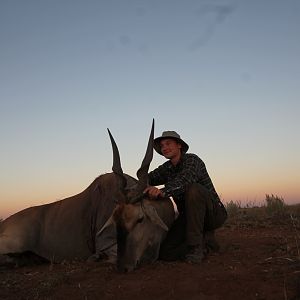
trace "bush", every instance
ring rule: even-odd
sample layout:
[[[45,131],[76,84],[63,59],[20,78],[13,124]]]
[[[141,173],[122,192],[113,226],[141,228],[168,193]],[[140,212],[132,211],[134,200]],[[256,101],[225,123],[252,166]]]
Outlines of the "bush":
[[[287,206],[285,203],[283,198],[276,195],[271,194],[271,195],[266,194],[265,203],[266,201],[266,211],[269,215],[274,216],[282,216],[286,215],[287,211]]]
[[[226,209],[229,217],[237,216],[238,215],[241,208],[241,202],[239,201],[235,201],[235,202],[231,200],[230,202],[226,204]]]

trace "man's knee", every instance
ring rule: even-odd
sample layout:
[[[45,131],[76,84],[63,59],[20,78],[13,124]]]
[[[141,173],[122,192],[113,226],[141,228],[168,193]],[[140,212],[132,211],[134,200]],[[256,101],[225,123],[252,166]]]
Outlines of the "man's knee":
[[[186,190],[185,195],[184,197],[186,202],[200,201],[204,202],[209,199],[210,199],[210,194],[208,190],[205,187],[198,183],[193,183],[188,186]]]

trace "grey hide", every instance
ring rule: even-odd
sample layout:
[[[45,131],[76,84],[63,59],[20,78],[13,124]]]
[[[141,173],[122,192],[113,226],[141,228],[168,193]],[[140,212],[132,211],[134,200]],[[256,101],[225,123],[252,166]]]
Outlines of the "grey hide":
[[[122,201],[125,195],[121,192],[123,183],[119,176],[114,173],[109,173],[100,176],[94,180],[90,186],[82,192],[66,199],[48,204],[27,208],[9,217],[0,223],[0,262],[3,261],[3,257],[8,255],[13,256],[26,252],[31,252],[50,261],[57,262],[76,259],[85,260],[97,251],[97,247],[101,248],[103,243],[105,248],[106,239],[100,236],[96,239],[96,233],[100,230],[111,215],[116,205],[116,201]],[[127,189],[135,186],[137,181],[124,173],[127,183]]]

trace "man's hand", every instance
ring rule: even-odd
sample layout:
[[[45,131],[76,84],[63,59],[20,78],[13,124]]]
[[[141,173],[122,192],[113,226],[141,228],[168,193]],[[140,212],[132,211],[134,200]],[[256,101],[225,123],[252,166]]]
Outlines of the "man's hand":
[[[159,197],[164,197],[164,193],[159,189],[154,186],[148,186],[143,192],[144,194],[148,194],[150,198],[155,199],[157,199]]]

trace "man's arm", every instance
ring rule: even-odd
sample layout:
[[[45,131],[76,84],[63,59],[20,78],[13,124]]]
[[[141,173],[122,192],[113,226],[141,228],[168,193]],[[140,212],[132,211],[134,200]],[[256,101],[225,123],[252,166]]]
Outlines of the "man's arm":
[[[178,173],[174,179],[166,183],[165,188],[161,191],[167,196],[172,196],[176,197],[180,196],[185,193],[186,188],[189,184],[201,181],[202,172],[206,169],[205,165],[201,159],[196,155],[189,155],[185,161],[183,162],[183,166],[182,170]]]
[[[167,168],[168,163],[164,163],[164,164],[155,169],[148,174],[148,181],[149,185],[144,191],[145,195],[146,193],[148,194],[150,198],[155,199],[160,197],[164,197],[165,195],[162,189],[157,188],[156,186],[165,184],[165,183],[167,179]]]
[[[167,174],[167,163],[164,163],[164,164],[155,169],[149,173],[148,174],[148,183],[153,186],[162,185],[166,183],[167,177],[166,172]]]
[[[172,196],[177,197],[182,195],[185,191],[187,186],[192,183],[200,182],[203,170],[206,170],[205,165],[201,159],[196,155],[189,155],[183,163],[183,169],[177,174],[175,178],[168,182],[162,181],[157,181],[152,179],[159,179],[160,174],[159,169],[161,168],[162,172],[167,169],[165,164],[150,173],[149,174],[149,182],[150,186],[143,191],[148,194],[150,197],[155,198],[159,197]],[[165,188],[159,189],[153,185],[159,185],[161,184],[165,184]]]

